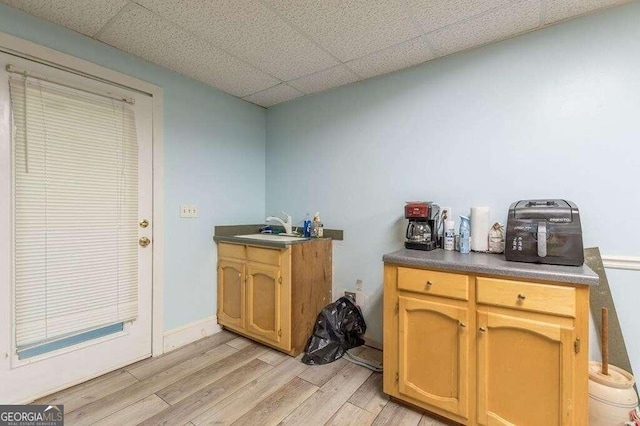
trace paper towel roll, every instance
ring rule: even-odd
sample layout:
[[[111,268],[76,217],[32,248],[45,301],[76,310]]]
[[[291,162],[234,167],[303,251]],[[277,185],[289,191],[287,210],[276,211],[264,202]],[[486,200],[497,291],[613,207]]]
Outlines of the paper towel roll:
[[[471,223],[471,250],[480,252],[484,252],[488,251],[488,235],[490,227],[489,220],[489,207],[471,207],[471,215],[470,219]]]

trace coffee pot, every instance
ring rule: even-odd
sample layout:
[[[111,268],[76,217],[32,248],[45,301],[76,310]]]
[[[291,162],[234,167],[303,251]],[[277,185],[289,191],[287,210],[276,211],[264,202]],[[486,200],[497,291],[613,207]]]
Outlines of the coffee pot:
[[[431,250],[435,249],[437,245],[436,226],[437,219],[439,216],[439,207],[435,204],[431,202],[419,201],[406,202],[405,209],[405,218],[409,220],[406,232],[406,236],[405,247],[409,249],[426,250]]]
[[[407,228],[406,235],[406,239],[411,242],[422,243],[427,243],[431,241],[432,237],[432,232],[431,228],[425,220],[424,222],[420,221],[410,220]]]

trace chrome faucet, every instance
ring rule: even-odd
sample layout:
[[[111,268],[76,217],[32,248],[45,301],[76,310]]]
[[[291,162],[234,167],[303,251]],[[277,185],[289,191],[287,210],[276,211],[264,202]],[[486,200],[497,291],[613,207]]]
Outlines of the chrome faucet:
[[[269,216],[266,218],[266,222],[275,221],[275,222],[279,222],[284,227],[286,235],[287,234],[292,234],[292,219],[290,215],[285,212],[283,212],[286,218],[286,222],[281,219],[281,218],[274,216]]]

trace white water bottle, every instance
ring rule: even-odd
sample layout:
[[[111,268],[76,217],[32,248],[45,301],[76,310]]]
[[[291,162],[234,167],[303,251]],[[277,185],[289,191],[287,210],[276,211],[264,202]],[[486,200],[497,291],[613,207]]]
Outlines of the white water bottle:
[[[454,220],[446,220],[444,227],[444,250],[451,251],[455,250],[454,227]]]

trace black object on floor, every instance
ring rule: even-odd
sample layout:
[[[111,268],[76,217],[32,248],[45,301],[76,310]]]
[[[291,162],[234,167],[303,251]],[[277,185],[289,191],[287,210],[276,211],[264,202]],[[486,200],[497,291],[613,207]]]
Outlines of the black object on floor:
[[[366,324],[360,308],[348,297],[341,297],[335,302],[324,307],[317,318],[313,334],[308,338],[302,362],[309,365],[318,365],[330,363],[342,357],[348,349],[360,346],[365,343],[362,337],[366,331]]]

